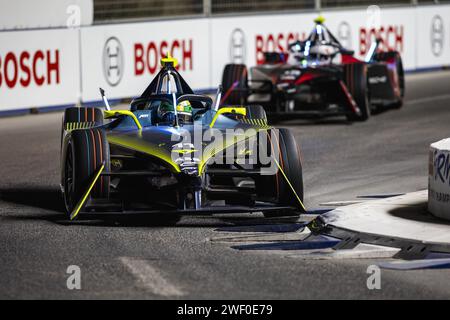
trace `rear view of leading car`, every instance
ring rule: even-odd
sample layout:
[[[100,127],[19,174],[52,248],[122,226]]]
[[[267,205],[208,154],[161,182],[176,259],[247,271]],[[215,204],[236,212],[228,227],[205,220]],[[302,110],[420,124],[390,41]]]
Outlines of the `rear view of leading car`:
[[[397,108],[402,106],[405,87],[402,60],[398,52],[378,52],[379,41],[375,41],[364,61],[359,60],[353,56],[354,52],[344,48],[323,23],[323,18],[317,18],[315,22],[315,27],[307,39],[290,44],[289,52],[265,52],[265,63],[251,68],[249,73],[246,66],[241,64],[228,64],[224,70],[222,83],[225,93],[224,104],[246,103],[262,105],[268,114],[275,117],[298,115],[321,116],[319,117],[342,115],[351,121],[365,121],[376,108],[388,106]]]

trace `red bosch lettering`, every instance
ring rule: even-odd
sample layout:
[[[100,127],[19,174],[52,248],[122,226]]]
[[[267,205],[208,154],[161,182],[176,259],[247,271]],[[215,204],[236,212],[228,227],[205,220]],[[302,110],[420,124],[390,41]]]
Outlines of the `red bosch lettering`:
[[[291,43],[298,40],[305,39],[306,37],[305,33],[291,33],[281,33],[275,34],[259,35],[259,34],[255,36],[255,48],[256,60],[257,64],[264,64],[264,52],[287,52]]]
[[[381,26],[378,28],[360,28],[359,35],[359,51],[360,55],[365,55],[368,51],[372,43],[378,38],[380,42],[379,47],[379,51],[396,51],[403,52],[404,48],[404,25],[389,25],[387,26]]]
[[[39,86],[46,85],[59,84],[60,82],[60,58],[59,49],[54,50],[38,50],[34,52],[29,51],[15,52],[7,52],[3,58],[0,53],[0,86],[5,85],[12,90],[18,86],[26,88],[33,84]]]
[[[193,48],[194,48],[192,39],[187,39],[179,40],[178,39],[171,41],[164,40],[160,42],[151,41],[147,43],[134,43],[134,72],[136,76],[140,76],[146,73],[153,75],[158,71],[160,65],[159,61],[169,53],[178,60],[179,64],[176,68],[184,71],[193,69],[193,61],[194,53]]]

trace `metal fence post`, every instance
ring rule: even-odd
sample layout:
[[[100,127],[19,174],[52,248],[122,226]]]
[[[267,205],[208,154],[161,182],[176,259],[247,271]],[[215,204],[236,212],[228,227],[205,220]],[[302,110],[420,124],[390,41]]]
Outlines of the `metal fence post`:
[[[213,0],[203,0],[203,12],[204,16],[208,17],[211,16],[211,1]]]
[[[315,0],[315,10],[321,10],[321,0]]]

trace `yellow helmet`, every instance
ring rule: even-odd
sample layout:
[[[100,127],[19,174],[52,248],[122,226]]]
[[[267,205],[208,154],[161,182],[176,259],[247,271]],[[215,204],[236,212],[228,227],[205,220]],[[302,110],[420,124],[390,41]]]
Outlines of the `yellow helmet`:
[[[184,100],[178,104],[176,108],[177,110],[178,120],[181,122],[185,123],[189,123],[193,121],[192,118],[192,108],[191,104],[188,100]]]

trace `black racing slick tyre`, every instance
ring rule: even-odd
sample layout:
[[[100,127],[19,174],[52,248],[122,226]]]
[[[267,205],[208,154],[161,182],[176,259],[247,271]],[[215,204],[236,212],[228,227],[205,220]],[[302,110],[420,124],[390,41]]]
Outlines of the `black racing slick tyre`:
[[[273,129],[268,131],[270,150],[272,157],[277,160],[275,164],[277,169],[275,174],[271,175],[261,175],[256,181],[256,185],[257,193],[265,197],[270,197],[275,205],[289,207],[297,209],[287,214],[297,216],[301,213],[306,211],[303,203],[304,195],[304,191],[302,169],[302,161],[300,149],[292,133],[287,129]],[[278,212],[274,211],[265,213],[265,217],[270,217],[287,216],[286,212]]]
[[[65,109],[62,121],[61,136],[61,146],[62,143],[64,131],[70,131],[76,129],[85,129],[95,127],[103,124],[103,113],[102,109],[98,108],[76,107],[72,107]]]
[[[249,105],[247,106],[246,107],[246,118],[250,119],[254,119],[263,120],[266,122],[267,122],[267,116],[264,108],[260,105]]]
[[[229,64],[225,66],[223,73],[222,81],[223,97],[222,105],[245,105],[247,100],[248,94],[248,74],[247,67],[242,64]]]
[[[246,116],[240,118],[240,121],[250,124],[262,126],[266,126],[268,123],[268,119],[266,113],[264,109],[261,105],[249,105],[245,107],[246,109]]]
[[[392,105],[393,108],[401,108],[403,105],[403,99],[405,95],[405,74],[404,70],[403,63],[400,53],[396,51],[392,51],[388,52],[382,52],[378,53],[375,57],[376,61],[385,62],[392,65],[395,65],[396,75],[398,88],[400,97],[399,96],[399,100]]]
[[[101,129],[95,129],[75,130],[71,132],[67,144],[67,149],[65,150],[64,169],[64,199],[66,210],[70,214],[89,187],[95,175],[103,164],[105,165],[105,171],[109,171],[110,167],[110,162],[109,145],[107,141],[105,132]],[[89,195],[93,198],[108,199],[110,190],[110,177],[100,176]]]
[[[356,104],[360,110],[360,114],[358,114],[351,112],[347,114],[347,119],[350,121],[366,121],[370,116],[370,106],[368,94],[367,79],[367,66],[362,63],[353,63],[344,66],[344,75],[345,83],[349,92]]]
[[[404,70],[403,63],[400,53],[396,51],[392,51],[388,52],[381,52],[377,54],[375,59],[378,61],[382,62],[386,62],[395,64],[398,79],[398,83],[401,97],[403,98],[405,94],[405,74]]]
[[[103,113],[102,109],[98,108],[73,107],[65,109],[63,121],[66,130],[87,128],[90,127],[101,125],[103,124]]]

